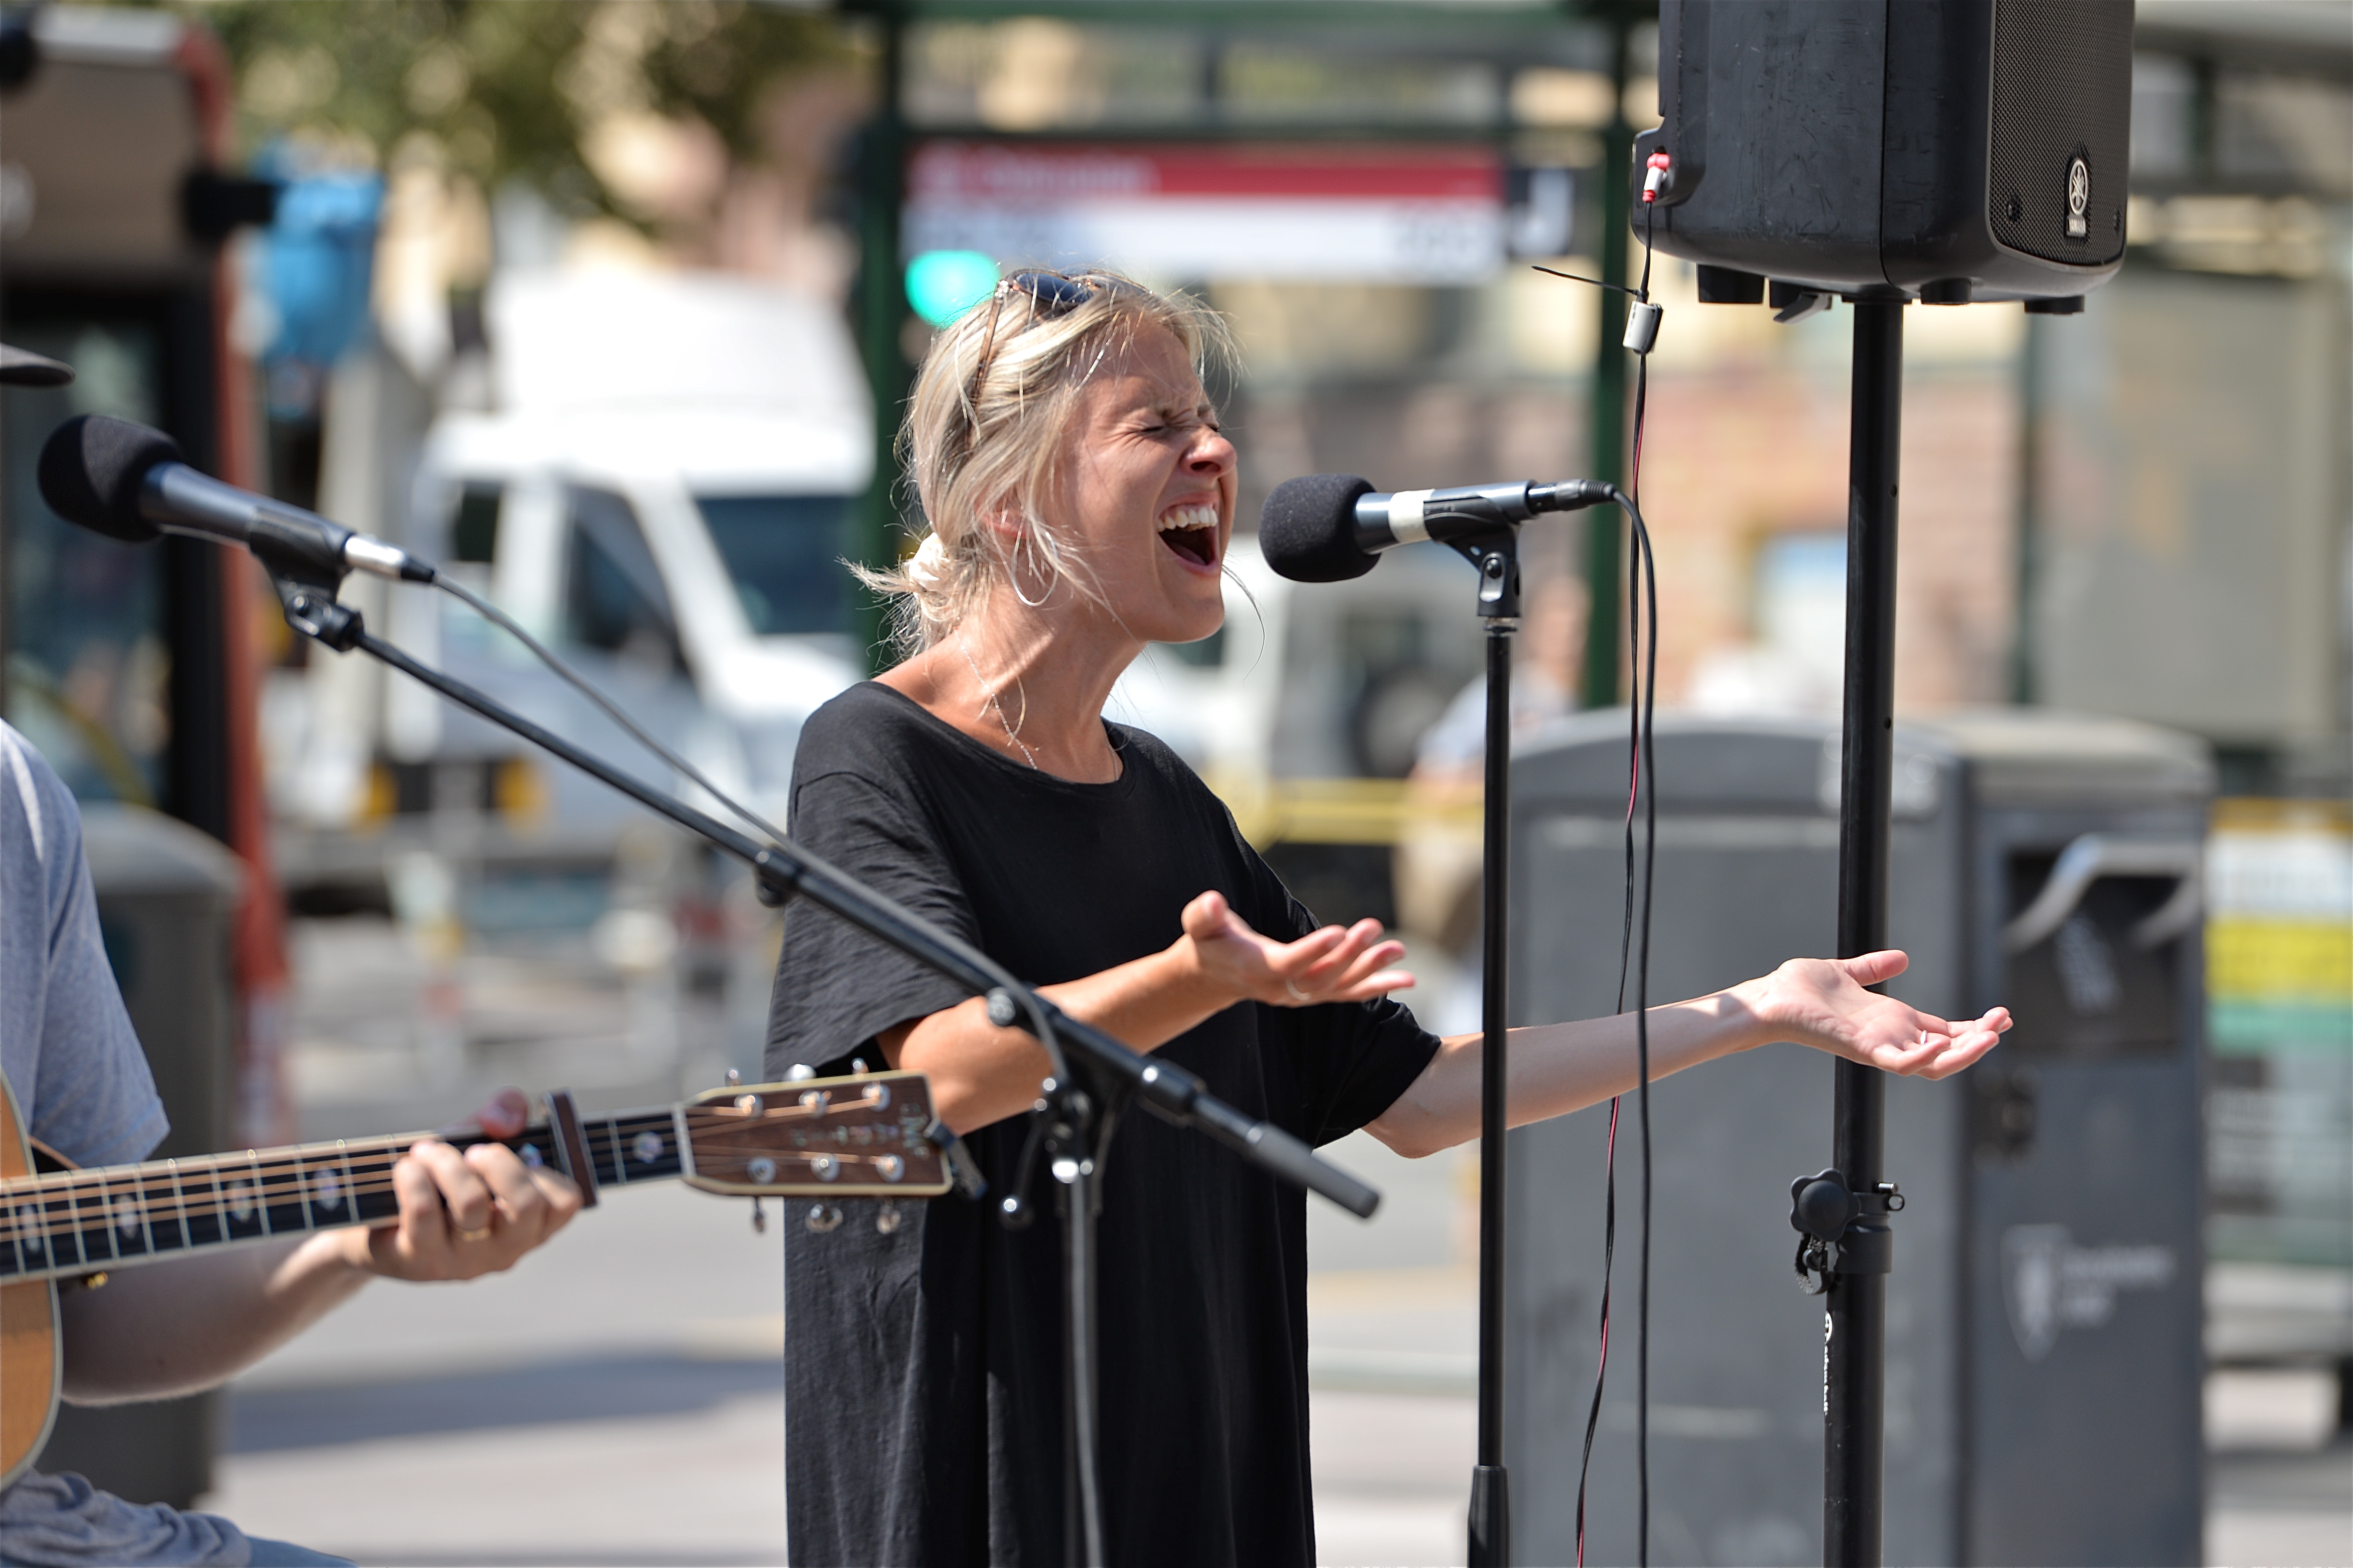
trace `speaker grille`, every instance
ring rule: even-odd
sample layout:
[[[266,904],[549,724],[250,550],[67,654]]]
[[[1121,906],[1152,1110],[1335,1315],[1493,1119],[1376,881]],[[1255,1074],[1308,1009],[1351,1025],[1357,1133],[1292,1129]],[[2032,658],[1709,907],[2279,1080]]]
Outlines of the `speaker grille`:
[[[2131,90],[2132,0],[1996,0],[1988,177],[1989,222],[1996,239],[2013,249],[2052,262],[2101,267],[2116,261],[2124,250]],[[2079,235],[2070,233],[2072,176],[2080,158],[2084,187]]]

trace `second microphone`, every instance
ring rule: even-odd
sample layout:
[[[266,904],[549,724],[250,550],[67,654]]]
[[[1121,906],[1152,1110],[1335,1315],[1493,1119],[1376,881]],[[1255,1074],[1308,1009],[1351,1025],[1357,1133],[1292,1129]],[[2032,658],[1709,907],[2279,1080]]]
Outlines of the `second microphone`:
[[[1355,475],[1320,474],[1288,480],[1273,489],[1262,510],[1259,541],[1263,557],[1277,574],[1300,582],[1335,582],[1357,577],[1373,569],[1379,552],[1402,544],[1427,541],[1451,543],[1492,537],[1541,512],[1580,510],[1614,500],[1614,487],[1598,480],[1519,481],[1388,493],[1376,492],[1369,481]]]

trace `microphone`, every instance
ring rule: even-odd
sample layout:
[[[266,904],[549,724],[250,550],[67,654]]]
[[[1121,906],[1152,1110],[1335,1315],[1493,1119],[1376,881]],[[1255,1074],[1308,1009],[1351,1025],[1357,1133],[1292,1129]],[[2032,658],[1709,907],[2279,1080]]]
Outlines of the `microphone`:
[[[299,565],[339,577],[352,568],[398,580],[430,583],[438,576],[435,566],[377,539],[355,532],[316,514],[229,485],[187,466],[171,437],[150,427],[98,414],[72,418],[51,434],[39,455],[37,476],[41,496],[57,514],[70,522],[129,543],[144,544],[166,531],[241,545],[269,561]]]
[[[1357,475],[1323,474],[1293,479],[1275,487],[1263,506],[1259,533],[1261,554],[1276,574],[1298,582],[1337,582],[1370,572],[1380,551],[1422,540],[1448,543],[1490,537],[1540,512],[1578,510],[1615,500],[1615,487],[1597,480],[1567,480],[1552,484],[1521,481],[1382,494]]]

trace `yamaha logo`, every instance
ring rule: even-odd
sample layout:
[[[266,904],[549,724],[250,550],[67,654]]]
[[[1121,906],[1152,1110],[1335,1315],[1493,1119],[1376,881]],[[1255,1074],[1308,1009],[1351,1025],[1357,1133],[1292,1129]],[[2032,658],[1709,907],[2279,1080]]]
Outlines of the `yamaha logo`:
[[[2089,232],[2088,207],[2090,197],[2090,174],[2086,159],[2080,153],[2072,159],[2067,171],[2065,235],[2072,239],[2086,239]]]

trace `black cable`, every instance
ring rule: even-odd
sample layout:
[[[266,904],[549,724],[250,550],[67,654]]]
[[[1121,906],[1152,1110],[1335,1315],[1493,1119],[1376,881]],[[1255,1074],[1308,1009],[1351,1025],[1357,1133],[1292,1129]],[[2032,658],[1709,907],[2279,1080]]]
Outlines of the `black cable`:
[[[1641,912],[1636,969],[1635,1005],[1639,1108],[1642,1152],[1637,1338],[1638,1564],[1648,1568],[1651,1512],[1648,1436],[1653,1173],[1650,1054],[1647,1025],[1648,977],[1655,886],[1655,847],[1657,785],[1654,723],[1658,631],[1655,564],[1650,537],[1638,508],[1647,406],[1647,352],[1638,356],[1628,510],[1631,519],[1636,568],[1633,582],[1641,584],[1649,621],[1637,729],[1645,823]],[[1653,254],[1651,232],[1655,205],[1645,208],[1644,260],[1639,297],[1647,305]]]
[[[786,836],[758,814],[739,804],[696,768],[636,723],[627,713],[491,602],[441,574],[435,584],[508,633],[652,753],[707,792],[722,806],[781,844]],[[1096,1564],[1103,1560],[1100,1474],[1092,1400],[1096,1351],[1092,1336],[1079,1330],[1075,1315],[1068,1345],[1072,1380],[1077,1389],[1076,1407],[1071,1411],[1081,1544],[1085,1562]],[[1077,1088],[1050,1022],[1030,995],[1027,997],[1028,1027],[1045,1050],[1057,1082]],[[1086,1224],[1074,1204],[1068,1224]],[[1092,1150],[1082,1148],[1081,1158],[1092,1159]]]
[[[1567,280],[1583,283],[1599,288],[1641,297],[1637,289],[1626,286],[1569,273],[1556,268],[1532,263],[1532,269]]]
[[[583,695],[644,747],[711,795],[724,809],[780,844],[786,836],[759,815],[739,804],[695,767],[638,725],[626,712],[491,601],[472,592],[444,573],[434,577],[434,584],[517,639],[551,670]]]
[[[1637,957],[1635,1009],[1642,1158],[1638,1306],[1637,1385],[1639,1533],[1638,1563],[1648,1568],[1650,1500],[1648,1434],[1649,1344],[1653,1183],[1650,1057],[1647,1021],[1648,976],[1655,885],[1656,777],[1654,712],[1658,637],[1655,565],[1647,531],[1637,511],[1633,529],[1643,593],[1650,612],[1651,634],[1646,647],[1639,725],[1644,816],[1642,902]]]
[[[1638,1265],[1637,1384],[1638,1561],[1647,1568],[1649,1538],[1648,1385],[1652,1171],[1647,999],[1656,825],[1654,720],[1657,637],[1655,561],[1638,504],[1647,405],[1647,351],[1638,353],[1629,490],[1616,496],[1629,515],[1633,543],[1628,578],[1629,647],[1644,660],[1630,700],[1629,793],[1624,827],[1624,889],[1617,1013],[1624,1014],[1630,963],[1634,972],[1639,1117],[1642,1134],[1641,1228]],[[1577,1563],[1582,1568],[1590,1460],[1606,1385],[1617,1216],[1615,1152],[1622,1096],[1611,1097],[1605,1168],[1604,1265],[1599,1314],[1599,1352],[1581,1454],[1576,1511]],[[1647,306],[1654,253],[1651,236],[1656,208],[1645,206],[1644,258],[1639,287],[1624,290]],[[1634,817],[1638,802],[1645,811],[1639,951],[1633,944],[1637,888]],[[1649,611],[1649,641],[1643,641],[1645,603]],[[1574,281],[1598,282],[1567,273],[1553,273]]]

